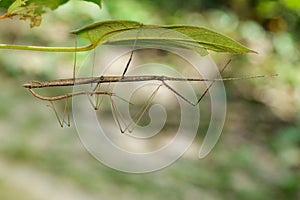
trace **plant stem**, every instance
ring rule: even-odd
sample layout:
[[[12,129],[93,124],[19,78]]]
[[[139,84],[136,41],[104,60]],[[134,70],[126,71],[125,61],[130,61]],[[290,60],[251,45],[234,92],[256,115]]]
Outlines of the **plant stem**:
[[[80,47],[54,47],[36,46],[30,46],[16,45],[0,44],[0,49],[20,50],[40,51],[51,52],[79,52],[86,51],[90,50],[94,48],[94,45],[92,44],[86,46]]]

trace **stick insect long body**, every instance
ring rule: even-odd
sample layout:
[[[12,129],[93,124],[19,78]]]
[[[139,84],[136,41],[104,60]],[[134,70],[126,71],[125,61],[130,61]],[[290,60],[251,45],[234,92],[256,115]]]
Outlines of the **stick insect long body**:
[[[260,78],[266,76],[261,75],[248,77],[232,78],[218,78],[214,79],[202,78],[189,78],[173,77],[167,76],[147,75],[142,76],[107,76],[93,77],[70,79],[61,79],[49,81],[42,82],[38,81],[33,81],[29,83],[24,84],[23,86],[28,89],[34,96],[42,100],[54,101],[76,96],[81,95],[88,94],[92,95],[95,94],[112,95],[114,94],[109,92],[89,91],[85,91],[64,95],[53,97],[46,97],[39,95],[32,90],[38,88],[54,87],[71,86],[96,83],[97,84],[105,83],[126,82],[136,82],[155,81],[159,81],[169,89],[188,103],[195,105],[197,104],[191,102],[184,97],[168,84],[167,85],[166,81],[185,81],[192,82],[209,81],[213,82],[217,81],[240,80],[252,78]]]
[[[196,105],[198,103],[193,103],[178,92],[168,84],[167,85],[166,81],[207,81],[210,79],[188,78],[181,78],[165,76],[158,76],[152,75],[154,76],[106,76],[94,77],[80,78],[62,79],[42,82],[38,81],[32,81],[23,85],[26,88],[37,98],[43,100],[51,102],[51,107],[52,107],[61,126],[63,127],[63,124],[70,126],[69,114],[68,116],[68,122],[64,122],[65,113],[68,112],[69,113],[69,107],[65,106],[64,113],[60,118],[53,104],[53,101],[57,101],[59,100],[66,99],[66,106],[68,102],[68,99],[76,96],[83,95],[87,95],[91,103],[90,95],[106,95],[110,96],[112,107],[116,115],[120,116],[123,124],[125,125],[125,129],[121,129],[121,124],[118,118],[116,118],[117,123],[122,133],[128,130],[131,132],[128,127],[132,125],[132,122],[128,124],[125,122],[124,118],[118,109],[116,105],[112,99],[112,96],[116,96],[114,93],[102,91],[97,91],[96,89],[100,84],[105,83],[109,84],[119,82],[135,82],[156,81],[160,81],[161,84],[151,95],[147,103],[143,108],[140,114],[136,113],[134,118],[138,118],[136,124],[142,117],[148,107],[150,102],[154,97],[160,87],[160,86],[165,85],[166,87],[188,103],[192,105]],[[51,97],[47,97],[37,94],[33,89],[42,88],[53,87],[72,86],[86,84],[93,84],[93,82],[97,84],[96,88],[92,91],[83,91],[57,96]],[[96,105],[92,104],[95,110],[98,109]],[[216,79],[213,81],[222,80],[220,79]]]
[[[188,78],[174,77],[166,76],[148,75],[145,75],[141,76],[124,76],[126,77],[118,76],[107,76],[93,77],[70,79],[61,79],[49,81],[42,82],[38,81],[33,81],[29,83],[22,85],[26,88],[31,88],[29,89],[38,88],[52,87],[63,86],[71,86],[78,85],[95,83],[99,84],[104,83],[125,82],[131,82],[152,81],[156,80],[159,81],[187,81],[191,82],[196,81],[194,82],[205,81],[218,81],[239,80],[253,78],[255,78],[266,77],[262,75],[248,77],[232,78],[218,78],[214,79],[202,78]]]
[[[117,118],[117,123],[122,133],[127,130],[132,131],[128,129],[134,122],[127,124],[124,119],[122,115],[118,110],[116,104],[112,101],[112,96],[116,96],[113,92],[98,91],[95,89],[92,91],[82,91],[59,96],[49,97],[42,96],[36,93],[33,89],[40,88],[53,87],[68,86],[72,86],[86,84],[91,84],[96,83],[98,88],[100,84],[104,83],[129,82],[161,81],[161,84],[151,95],[147,103],[140,112],[135,115],[135,117],[137,120],[136,124],[140,120],[148,107],[150,102],[154,97],[158,90],[162,85],[165,86],[175,94],[189,104],[196,106],[201,100],[215,81],[234,80],[240,80],[252,78],[259,78],[265,76],[256,76],[237,78],[218,78],[214,79],[200,78],[187,78],[164,76],[151,75],[135,76],[120,76],[106,76],[94,77],[80,78],[62,79],[42,82],[38,81],[32,81],[29,83],[22,85],[26,88],[36,97],[42,100],[51,101],[51,106],[54,110],[57,117],[61,126],[65,123],[69,126],[70,125],[69,118],[67,123],[62,119],[60,119],[65,117],[65,112],[69,112],[69,108],[65,106],[63,117],[59,117],[57,111],[56,111],[52,102],[55,101],[65,99],[68,101],[68,99],[79,95],[87,95],[90,99],[90,95],[106,95],[110,96],[111,103],[114,111],[116,115],[120,116],[122,121],[125,125],[125,129],[122,129],[119,119]],[[206,90],[198,100],[198,101],[194,103],[189,100],[169,85],[166,81],[186,81],[193,82],[206,81],[210,81],[211,83]],[[227,63],[221,72],[222,72],[229,63]],[[92,105],[96,109],[94,110],[98,109],[97,106]]]
[[[42,82],[38,81],[32,81],[23,85],[26,88],[36,97],[42,100],[50,101],[51,105],[50,106],[54,111],[56,116],[62,128],[65,123],[68,126],[70,126],[70,119],[69,112],[68,99],[76,96],[83,95],[87,95],[88,99],[96,111],[101,104],[97,101],[95,105],[91,99],[92,94],[98,97],[100,95],[105,95],[109,96],[113,112],[115,116],[116,121],[121,133],[124,133],[125,131],[132,132],[135,127],[141,119],[156,94],[161,86],[164,86],[187,103],[193,106],[198,105],[201,100],[204,96],[209,90],[212,86],[214,82],[218,81],[239,80],[243,80],[253,78],[258,78],[266,76],[254,76],[238,78],[217,78],[213,79],[201,78],[187,78],[164,76],[151,75],[133,76],[124,76],[127,71],[133,55],[133,50],[123,72],[122,76],[101,76],[97,77],[75,78],[75,74],[73,71],[73,78],[67,79],[62,79]],[[147,81],[159,81],[162,83],[153,91],[148,100],[141,110],[134,115],[134,119],[137,121],[132,121],[128,124],[119,110],[112,97],[115,96],[125,101],[128,101],[123,99],[115,94],[111,92],[103,91],[98,91],[100,84],[104,83],[108,84],[120,82],[144,82]],[[192,102],[181,94],[171,86],[166,81],[187,81],[192,82],[209,81],[210,83],[204,92],[196,102]],[[55,87],[70,86],[82,85],[85,84],[97,84],[93,91],[81,91],[58,96],[50,97],[42,96],[36,93],[33,89],[40,88]],[[61,100],[66,98],[66,102],[63,114],[60,117],[54,106],[53,102],[56,101]],[[222,73],[229,64],[230,60],[223,68],[220,72]],[[68,122],[65,121],[65,116],[67,112],[68,116]],[[123,130],[121,123],[126,127]],[[76,59],[76,53],[75,56]]]

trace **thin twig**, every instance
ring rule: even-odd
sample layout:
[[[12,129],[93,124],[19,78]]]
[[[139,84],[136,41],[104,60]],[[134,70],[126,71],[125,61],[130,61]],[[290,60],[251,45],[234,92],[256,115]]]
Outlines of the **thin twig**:
[[[85,46],[75,48],[73,47],[54,47],[36,46],[28,46],[18,45],[4,44],[0,44],[0,49],[20,50],[40,51],[47,52],[79,52],[91,50],[92,49],[96,47],[94,46],[96,45],[92,44]]]

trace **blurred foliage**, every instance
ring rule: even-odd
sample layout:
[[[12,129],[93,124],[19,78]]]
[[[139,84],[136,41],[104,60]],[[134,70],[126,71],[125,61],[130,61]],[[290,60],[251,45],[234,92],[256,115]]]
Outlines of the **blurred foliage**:
[[[20,85],[32,79],[48,79],[69,77],[72,72],[73,55],[67,54],[8,51],[1,50],[0,59],[0,136],[1,140],[0,153],[0,199],[63,199],[104,199],[288,199],[300,199],[300,75],[299,37],[300,3],[296,0],[280,0],[276,1],[266,0],[214,0],[210,1],[188,0],[129,0],[125,0],[104,1],[102,11],[96,11],[95,7],[74,1],[70,2],[51,13],[45,14],[44,22],[39,29],[29,31],[27,26],[12,20],[0,21],[0,43],[55,45],[74,45],[74,39],[68,35],[68,31],[91,22],[107,19],[123,19],[155,24],[185,24],[209,27],[217,31],[230,36],[257,51],[258,55],[233,56],[229,54],[211,54],[212,58],[221,66],[230,58],[234,60],[223,76],[240,76],[262,74],[280,74],[275,78],[230,82],[226,82],[228,101],[227,118],[223,134],[213,151],[204,159],[198,160],[196,156],[199,146],[198,139],[185,156],[170,167],[154,173],[142,175],[135,175],[120,173],[101,165],[88,154],[76,136],[74,128],[60,129],[53,114],[49,110],[44,103],[34,99]],[[86,54],[78,54],[78,61],[82,62]],[[21,197],[17,195],[16,190],[22,193]],[[79,39],[78,44],[86,42]]]

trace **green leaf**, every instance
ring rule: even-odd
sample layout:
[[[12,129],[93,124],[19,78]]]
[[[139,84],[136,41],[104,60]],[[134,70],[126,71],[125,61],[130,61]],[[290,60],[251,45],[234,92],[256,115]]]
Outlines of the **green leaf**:
[[[53,10],[58,8],[61,4],[62,5],[70,0],[14,0],[0,0],[0,8],[4,8],[7,9],[7,13],[1,16],[0,15],[0,19],[7,18],[11,18],[14,16],[20,16],[20,19],[23,20],[29,19],[31,21],[30,24],[31,27],[39,26],[41,22],[42,18],[42,14],[44,13],[46,8],[49,8]],[[91,2],[97,4],[101,9],[101,0],[82,0],[84,1]]]
[[[38,6],[33,3],[29,3],[29,1],[27,0],[16,0],[8,7],[7,12],[5,15],[1,16],[1,18],[11,18],[16,15],[20,16],[20,20],[23,20],[30,19],[30,25],[31,27],[38,26],[40,25],[42,18],[41,19],[42,7],[40,6]]]
[[[18,12],[16,11],[22,7],[22,6],[26,5],[26,0],[16,0],[16,1],[11,4],[11,5],[8,9],[8,13],[14,14],[12,13]]]
[[[108,35],[112,35],[115,33],[119,33],[123,31],[129,30],[142,27],[143,25],[144,24],[138,22],[132,21],[124,21],[120,20],[112,21],[114,20],[110,21],[104,21],[92,24],[87,26],[71,32],[72,33],[84,38],[88,39],[92,44],[97,45],[99,42],[100,44],[105,42]]]
[[[217,52],[225,52],[242,54],[243,53],[255,53],[255,52],[230,38],[221,34],[202,27],[179,25],[168,26],[152,25],[146,25],[139,22],[131,21],[114,20],[112,21],[105,21],[96,23],[74,31],[72,33],[84,38],[88,39],[93,47],[102,44],[133,44],[133,42],[137,41],[139,45],[144,44],[158,44],[162,43],[178,47],[194,49],[204,55],[206,50],[211,50]]]
[[[30,0],[27,2],[31,3],[35,3],[37,5],[43,6],[49,8],[51,8],[53,10],[60,6],[61,5],[65,3],[70,0]],[[8,9],[16,0],[0,0],[0,8]],[[82,0],[84,1],[91,2],[97,4],[101,9],[102,0]]]

